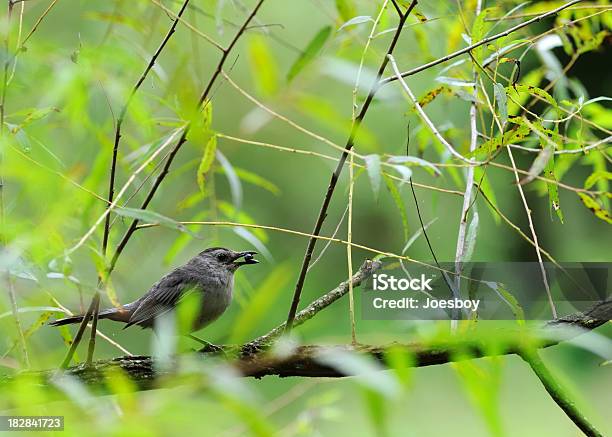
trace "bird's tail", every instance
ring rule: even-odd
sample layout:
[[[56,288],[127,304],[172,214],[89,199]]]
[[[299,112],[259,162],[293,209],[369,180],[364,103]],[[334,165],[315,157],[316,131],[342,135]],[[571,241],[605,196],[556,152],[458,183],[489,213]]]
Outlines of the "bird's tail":
[[[111,319],[111,320],[127,322],[129,319],[129,312],[124,309],[110,308],[99,312],[98,319]],[[48,325],[57,327],[66,325],[80,323],[83,319],[85,315],[76,315],[60,319],[49,322]]]

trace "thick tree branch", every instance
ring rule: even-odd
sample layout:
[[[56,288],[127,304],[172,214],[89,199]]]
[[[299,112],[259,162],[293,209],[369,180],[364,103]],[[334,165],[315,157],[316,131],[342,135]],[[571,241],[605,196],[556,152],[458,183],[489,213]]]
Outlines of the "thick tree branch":
[[[491,349],[484,342],[477,340],[452,340],[446,343],[438,343],[434,345],[426,345],[418,343],[402,344],[395,343],[383,346],[361,345],[343,345],[331,346],[309,345],[297,347],[291,354],[280,357],[263,352],[255,351],[249,346],[252,342],[242,346],[225,346],[224,350],[227,356],[234,354],[236,358],[228,362],[242,375],[257,378],[272,375],[283,377],[339,377],[350,376],[336,368],[331,367],[320,359],[321,355],[336,351],[349,352],[372,358],[386,368],[385,355],[391,349],[402,350],[413,355],[412,367],[420,367],[444,364],[455,361],[491,356]],[[104,385],[109,374],[107,370],[114,368],[121,368],[131,380],[142,389],[155,388],[157,379],[168,374],[155,368],[154,358],[147,356],[132,356],[98,361],[89,366],[84,363],[67,369],[65,373],[77,377],[87,384]],[[596,304],[587,311],[566,316],[548,324],[545,333],[561,325],[586,330],[592,330],[606,323],[612,316],[612,300]],[[523,354],[525,345],[518,337],[515,342],[507,342],[503,349],[497,350],[496,355]],[[562,340],[542,340],[537,347],[546,348],[557,344]],[[51,370],[37,373],[44,377],[52,377],[56,371]],[[203,357],[213,356],[215,352],[202,352]],[[347,287],[342,285],[329,293],[334,293],[341,287]],[[12,379],[8,378],[2,382],[7,383]],[[603,318],[595,320],[594,316]]]

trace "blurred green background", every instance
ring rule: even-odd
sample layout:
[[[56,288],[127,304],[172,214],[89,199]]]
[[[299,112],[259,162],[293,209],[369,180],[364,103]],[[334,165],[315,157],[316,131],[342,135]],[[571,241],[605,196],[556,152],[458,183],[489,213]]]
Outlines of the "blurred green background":
[[[162,5],[175,13],[182,1],[56,1],[30,0],[3,11],[2,32],[10,50],[1,55],[6,66],[5,131],[2,141],[6,248],[1,254],[0,267],[10,269],[19,308],[64,306],[76,313],[88,305],[104,260],[100,253],[102,226],[74,254],[64,255],[104,212],[104,203],[91,193],[106,197],[115,123],[124,102],[173,21]],[[192,432],[227,436],[244,434],[318,435],[387,433],[391,435],[581,435],[518,356],[413,370],[396,395],[380,395],[361,380],[234,379],[218,364],[204,365],[202,380],[172,389],[90,398],[85,387],[67,385],[53,404],[35,387],[1,391],[0,414],[66,414],[66,431],[76,434],[173,435]],[[190,140],[182,148],[148,209],[178,221],[233,221],[311,232],[335,162],[318,157],[232,140],[224,136],[336,156],[340,152],[264,111],[221,76],[212,89],[212,130],[219,135],[216,148],[229,163],[216,159],[200,187],[196,175],[206,145]],[[382,1],[320,0],[290,1],[267,0],[229,57],[224,69],[243,90],[301,127],[344,146],[351,127],[353,89],[362,53]],[[237,272],[235,301],[224,317],[198,335],[216,343],[248,341],[285,321],[307,238],[280,232],[223,226],[190,226],[197,239],[168,225],[136,231],[111,276],[111,291],[122,304],[136,299],[164,274],[210,245],[263,251],[262,264]],[[217,65],[221,53],[182,22],[131,103],[124,123],[117,177],[118,189],[194,105]],[[564,222],[551,212],[544,182],[536,181],[524,186],[540,244],[559,261],[611,261],[612,234],[607,223],[586,209],[574,191],[559,188]],[[402,155],[409,151],[431,162],[450,162],[440,145],[424,127],[395,82],[382,88],[371,106],[354,147],[358,154]],[[408,70],[465,46],[477,3],[422,1],[402,35],[394,55],[401,69]],[[409,185],[396,183],[407,218],[407,229],[385,182],[376,196],[366,172],[356,170],[352,221],[354,242],[386,252],[401,253],[407,238],[420,228]],[[561,345],[543,353],[600,429],[612,433],[608,406],[612,400],[612,366],[599,366],[603,359],[575,346]],[[575,63],[551,91],[556,99],[575,103],[610,94],[610,33],[605,33],[600,44],[576,56]],[[516,231],[493,215],[481,197],[475,203],[480,218],[473,261],[536,261],[536,251]],[[427,230],[439,261],[454,261],[462,196],[415,186],[424,222],[437,218]],[[41,309],[20,313],[32,369],[54,368],[62,361],[73,328],[60,330],[41,325],[61,313]],[[183,21],[226,46],[255,3],[251,1],[192,0]],[[360,321],[357,291],[357,339],[364,344],[423,341],[449,328],[445,322]],[[426,112],[461,153],[469,149],[469,102],[455,94],[443,93],[426,106]],[[304,343],[350,343],[349,302],[344,298],[295,331]],[[594,15],[578,25],[584,42],[609,29],[612,19],[602,0],[535,24],[506,39],[505,44],[533,37],[571,19]],[[347,278],[346,247],[333,242],[309,273],[302,298],[302,307]],[[609,100],[586,105],[581,114],[598,127],[572,120],[563,127],[567,149],[604,139],[612,127]],[[529,236],[527,217],[511,172],[488,166],[487,177],[500,210]],[[609,149],[562,157],[555,162],[557,176],[563,183],[580,189],[593,172],[609,170]],[[556,69],[550,55],[563,67],[577,54],[560,46],[542,53],[528,45],[506,56],[522,57],[521,78],[543,76],[535,85],[544,87]],[[2,343],[0,373],[11,374],[24,365],[4,281],[0,301]],[[100,330],[133,354],[150,355],[153,333],[101,321]],[[356,102],[361,105],[390,42],[391,31],[375,36],[366,55]],[[321,235],[346,238],[346,219],[339,225],[347,204],[349,173],[344,169]],[[464,191],[463,168],[443,168],[440,177],[414,165],[413,181],[436,188]],[[125,194],[129,207],[138,208],[160,168],[150,164]],[[494,34],[563,2],[537,2],[510,13],[527,16],[488,23]],[[418,97],[444,83],[436,80],[447,63],[406,79]],[[109,248],[113,251],[131,220],[114,213]],[[422,237],[406,253],[414,259],[429,261],[432,257]],[[396,27],[396,12],[389,1],[376,33]],[[95,357],[102,359],[124,354],[99,338]],[[521,2],[499,1],[488,17],[502,17]],[[470,80],[471,64],[467,62],[441,75]],[[518,167],[528,170],[535,155],[514,151]],[[353,249],[354,270],[374,253]],[[314,55],[289,81],[288,74],[304,56]],[[495,331],[504,325],[482,321],[476,329]],[[483,104],[480,122],[489,129],[492,117]],[[498,65],[505,77],[511,74],[512,62]],[[606,178],[592,188],[609,194]],[[534,134],[522,145],[539,147]],[[540,104],[533,110],[543,115],[550,109]],[[504,152],[496,161],[510,165]],[[315,259],[326,244],[318,241]],[[113,305],[105,293],[102,306]],[[185,351],[198,346],[183,341]],[[610,336],[608,325],[598,332]],[[452,91],[472,89],[449,86]]]

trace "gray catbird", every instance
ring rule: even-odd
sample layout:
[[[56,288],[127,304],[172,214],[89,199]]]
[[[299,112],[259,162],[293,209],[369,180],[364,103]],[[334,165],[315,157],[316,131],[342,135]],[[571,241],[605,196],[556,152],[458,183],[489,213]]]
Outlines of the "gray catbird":
[[[106,309],[99,312],[99,318],[127,323],[125,328],[136,324],[144,328],[153,328],[155,318],[176,308],[181,298],[190,292],[196,292],[200,294],[201,300],[200,310],[195,319],[192,331],[197,331],[220,317],[230,304],[232,298],[233,280],[233,274],[242,265],[259,263],[252,257],[257,253],[253,251],[236,252],[229,249],[215,247],[204,250],[185,264],[175,269],[163,277],[156,283],[140,298],[119,308]],[[77,315],[50,322],[51,326],[60,326],[68,324],[79,323],[83,320],[84,315]]]

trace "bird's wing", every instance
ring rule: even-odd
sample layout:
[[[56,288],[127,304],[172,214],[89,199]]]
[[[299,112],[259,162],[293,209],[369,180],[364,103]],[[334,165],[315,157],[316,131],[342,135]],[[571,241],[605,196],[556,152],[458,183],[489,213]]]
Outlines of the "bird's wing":
[[[183,276],[175,270],[169,274],[165,276],[152,287],[142,299],[132,314],[125,328],[136,324],[145,327],[149,327],[153,325],[154,319],[176,307],[180,299],[195,288],[195,285],[185,281]]]

